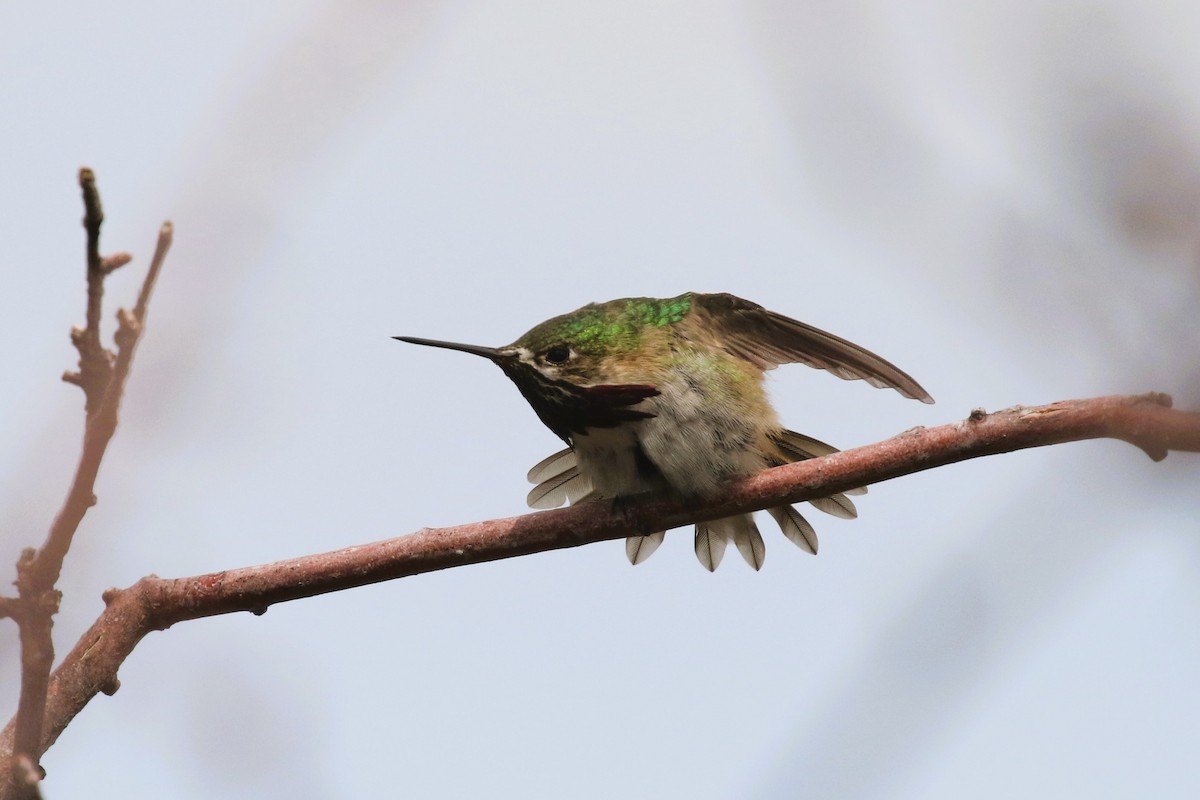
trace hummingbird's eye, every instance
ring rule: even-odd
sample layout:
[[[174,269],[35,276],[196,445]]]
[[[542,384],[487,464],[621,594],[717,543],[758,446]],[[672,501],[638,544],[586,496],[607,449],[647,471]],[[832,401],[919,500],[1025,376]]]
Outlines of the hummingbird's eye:
[[[564,364],[569,360],[570,354],[570,349],[565,345],[556,345],[545,352],[544,357],[547,362],[552,364],[559,365]]]

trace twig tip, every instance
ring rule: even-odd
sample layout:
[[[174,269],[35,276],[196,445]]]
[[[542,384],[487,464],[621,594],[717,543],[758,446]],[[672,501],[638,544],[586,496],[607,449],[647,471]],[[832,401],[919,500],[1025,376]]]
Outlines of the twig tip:
[[[103,258],[100,264],[102,272],[107,275],[132,261],[132,255],[125,252],[119,252]]]
[[[82,192],[85,210],[84,225],[88,229],[93,245],[98,236],[99,227],[104,217],[94,172],[89,167],[81,167],[79,174],[79,182]]]

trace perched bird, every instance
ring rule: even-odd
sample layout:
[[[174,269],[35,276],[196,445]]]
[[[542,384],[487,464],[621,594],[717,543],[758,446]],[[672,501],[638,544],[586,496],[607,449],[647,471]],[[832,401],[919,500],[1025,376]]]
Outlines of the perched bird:
[[[934,400],[913,378],[882,358],[850,342],[729,294],[688,293],[669,299],[629,298],[589,305],[539,324],[508,346],[495,348],[410,337],[393,337],[411,343],[462,351],[490,359],[513,381],[544,423],[569,446],[532,467],[527,478],[536,485],[527,498],[530,507],[547,508],[591,498],[621,499],[642,493],[672,491],[684,499],[711,496],[726,482],[767,468],[836,452],[834,447],[784,428],[764,391],[764,372],[784,363],[801,363],[929,403]],[[766,547],[750,513],[696,524],[694,550],[703,566],[714,571],[731,540],[752,567],[761,569]],[[786,537],[811,554],[817,552],[817,538],[811,525],[790,505],[768,509]],[[642,563],[662,542],[665,531],[628,537],[626,548],[631,563]],[[856,517],[854,505],[843,493],[810,501],[817,509],[844,518]]]

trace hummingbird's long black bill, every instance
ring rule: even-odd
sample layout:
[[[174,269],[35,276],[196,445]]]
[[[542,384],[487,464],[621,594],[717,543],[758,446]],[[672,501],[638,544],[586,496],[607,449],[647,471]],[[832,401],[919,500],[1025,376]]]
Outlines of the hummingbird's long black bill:
[[[437,340],[403,336],[393,336],[397,340],[419,345],[435,347],[460,351],[484,357],[494,361],[503,357],[502,353],[495,348]]]

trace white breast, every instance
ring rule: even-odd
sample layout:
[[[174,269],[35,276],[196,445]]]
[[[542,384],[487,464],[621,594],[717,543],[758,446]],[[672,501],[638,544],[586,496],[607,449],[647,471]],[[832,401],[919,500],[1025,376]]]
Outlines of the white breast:
[[[638,436],[644,452],[673,488],[686,495],[703,495],[712,493],[725,481],[733,477],[753,474],[766,466],[766,460],[758,445],[765,427],[778,424],[772,413],[769,418],[759,418],[744,408],[730,402],[712,402],[699,387],[681,382],[653,400],[655,417],[639,423]]]

